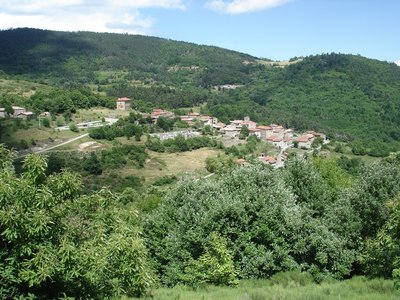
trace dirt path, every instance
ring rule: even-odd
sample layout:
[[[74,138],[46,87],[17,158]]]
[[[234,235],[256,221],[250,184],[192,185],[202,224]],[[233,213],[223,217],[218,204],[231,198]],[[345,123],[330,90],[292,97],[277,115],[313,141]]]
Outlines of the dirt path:
[[[90,134],[86,133],[68,140],[59,144],[42,149],[35,151],[32,152],[37,154],[45,152],[65,145],[75,141],[83,138],[89,135]],[[19,156],[18,158],[24,157],[29,154],[29,153]]]

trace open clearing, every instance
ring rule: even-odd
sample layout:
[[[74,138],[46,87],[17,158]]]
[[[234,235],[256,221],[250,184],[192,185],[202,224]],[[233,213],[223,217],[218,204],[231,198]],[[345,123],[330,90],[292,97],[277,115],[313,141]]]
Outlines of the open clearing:
[[[169,175],[182,175],[186,173],[191,173],[195,172],[208,173],[205,167],[205,161],[208,156],[216,156],[220,151],[213,149],[203,148],[197,150],[175,153],[158,153],[149,151],[150,157],[146,162],[144,168],[140,169],[137,169],[131,166],[127,166],[120,170],[122,176],[126,176],[128,175],[141,176],[145,177],[147,181],[151,183],[158,177]]]
[[[78,112],[74,114],[74,121],[78,123],[78,122],[91,121],[97,121],[107,117],[116,117],[114,118],[126,117],[128,116],[130,111],[124,110],[106,109],[108,108],[93,107],[95,108],[87,109],[81,109],[77,111]]]

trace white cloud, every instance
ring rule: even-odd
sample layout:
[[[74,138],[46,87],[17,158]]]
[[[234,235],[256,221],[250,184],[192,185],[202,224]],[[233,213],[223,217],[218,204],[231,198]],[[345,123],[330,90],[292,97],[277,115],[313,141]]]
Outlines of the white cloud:
[[[0,0],[0,28],[4,29],[6,28],[29,27],[45,29],[72,31],[84,31],[111,32],[139,34],[149,34],[154,23],[153,17],[144,16],[140,13],[140,9],[147,8],[176,9],[185,10],[185,0],[100,0],[6,0]]]
[[[396,61],[395,60],[395,65],[396,63],[399,67],[400,65],[400,60]]]
[[[253,12],[269,9],[277,6],[282,5],[290,1],[291,0],[235,0],[231,1],[217,0],[211,0],[206,3],[206,7],[213,10],[218,11],[229,14],[237,14]]]

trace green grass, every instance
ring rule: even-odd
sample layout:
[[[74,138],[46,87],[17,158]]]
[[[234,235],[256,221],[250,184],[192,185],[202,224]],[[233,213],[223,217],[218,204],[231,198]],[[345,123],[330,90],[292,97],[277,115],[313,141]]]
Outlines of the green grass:
[[[370,280],[363,277],[355,277],[349,280],[326,282],[320,284],[305,282],[292,281],[274,282],[271,280],[242,280],[237,287],[225,287],[207,286],[200,289],[194,290],[185,286],[177,286],[173,288],[161,288],[152,290],[146,299],[164,300],[171,299],[210,300],[265,300],[269,299],[274,300],[282,299],[293,300],[301,300],[308,299],[313,300],[322,299],[343,300],[347,299],[356,300],[383,300],[400,299],[400,292],[395,289],[393,281],[380,279],[374,279]]]
[[[130,111],[126,111],[111,109],[100,107],[92,107],[94,108],[86,109],[79,109],[74,115],[74,121],[76,122],[91,121],[99,121],[104,117],[114,117],[118,118],[122,117],[126,117],[128,116]]]
[[[0,88],[1,94],[7,94],[9,93],[18,95],[26,97],[28,97],[32,95],[37,91],[41,91],[46,92],[50,91],[53,88],[46,85],[28,81],[23,80],[7,79],[0,79]]]
[[[205,161],[208,156],[215,156],[221,151],[214,149],[206,148],[197,149],[197,150],[175,153],[160,153],[149,151],[149,158],[146,162],[144,168],[138,169],[130,165],[124,167],[118,170],[124,176],[132,175],[135,176],[143,176],[146,178],[146,182],[150,184],[157,180],[158,178],[169,175],[183,176],[188,173],[201,173],[208,174],[205,168]]]

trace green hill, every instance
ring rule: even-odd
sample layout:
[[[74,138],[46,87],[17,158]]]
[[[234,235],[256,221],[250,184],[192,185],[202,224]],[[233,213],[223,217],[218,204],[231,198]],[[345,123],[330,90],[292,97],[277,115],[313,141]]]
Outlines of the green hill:
[[[400,68],[393,63],[389,63],[352,55],[336,54],[327,54],[307,57],[302,61],[284,68],[264,69],[259,75],[256,81],[239,90],[229,93],[228,97],[221,97],[209,103],[210,111],[230,118],[232,116],[238,117],[249,112],[258,121],[275,122],[299,129],[309,129],[322,130],[339,139],[352,142],[354,148],[372,149],[385,151],[396,150],[399,144],[400,136]]]
[[[282,64],[266,63],[249,55],[220,48],[145,36],[121,34],[81,32],[60,32],[25,28],[0,31],[0,75],[4,78],[29,80],[64,89],[83,85],[95,91],[114,97],[124,95],[139,100],[140,107],[160,106],[166,108],[175,108],[192,106],[207,102],[206,112],[215,115],[224,121],[249,115],[255,120],[261,122],[274,122],[298,129],[313,129],[323,131],[338,139],[350,142],[355,153],[363,154],[367,151],[374,155],[381,155],[398,149],[400,142],[400,67],[394,64],[352,55],[336,54],[325,54],[306,57],[296,63]],[[234,90],[217,91],[211,87],[224,84],[235,84],[243,86]]]
[[[166,39],[136,35],[82,32],[60,32],[26,28],[12,30],[0,31],[0,69],[9,74],[27,76],[33,78],[41,77],[51,83],[64,83],[69,81],[76,83],[89,83],[102,81],[106,83],[116,78],[127,80],[154,80],[166,83],[176,83],[195,80],[202,85],[223,83],[232,80],[239,83],[243,83],[247,81],[245,60],[254,61],[254,58],[249,55],[210,46],[202,46],[184,42],[179,42]]]

